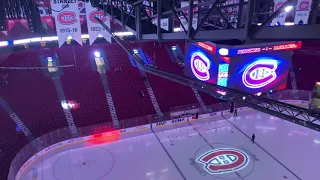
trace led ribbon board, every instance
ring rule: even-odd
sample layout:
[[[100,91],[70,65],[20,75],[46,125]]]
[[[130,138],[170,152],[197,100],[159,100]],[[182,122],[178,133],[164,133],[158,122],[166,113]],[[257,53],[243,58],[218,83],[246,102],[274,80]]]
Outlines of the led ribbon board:
[[[242,49],[238,49],[236,54],[238,55],[249,54],[260,53],[272,51],[292,50],[300,49],[302,45],[302,43],[300,42],[296,42],[292,43],[288,43],[276,45],[271,46],[259,47],[250,48]]]
[[[254,89],[263,87],[269,84],[274,81],[277,77],[276,70],[278,66],[277,61],[273,59],[266,59],[262,60],[259,60],[254,62],[247,67],[244,71],[242,75],[242,81],[243,83],[246,87]]]
[[[206,81],[210,79],[210,75],[209,71],[210,67],[210,60],[203,54],[199,52],[194,52],[191,57],[190,62],[191,69],[194,75],[198,79],[202,81]]]

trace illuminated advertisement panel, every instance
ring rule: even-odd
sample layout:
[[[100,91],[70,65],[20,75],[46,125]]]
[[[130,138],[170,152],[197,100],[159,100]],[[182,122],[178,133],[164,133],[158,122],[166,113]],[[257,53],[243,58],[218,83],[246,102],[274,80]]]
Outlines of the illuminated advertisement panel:
[[[299,42],[291,42],[280,44],[266,46],[258,47],[242,48],[236,49],[232,49],[232,53],[230,53],[234,56],[239,55],[243,55],[259,53],[266,53],[279,51],[292,50],[300,49],[302,45],[302,42],[298,41]]]
[[[291,61],[292,51],[285,51],[283,52],[278,52],[255,54],[243,56],[236,56],[232,58],[229,68],[229,72],[228,87],[251,93],[265,92],[269,90],[274,90],[285,89],[289,70]]]
[[[213,52],[215,53],[215,47],[210,48],[210,51],[208,48],[204,49],[194,44],[190,44],[187,50],[187,54],[185,57],[185,68],[184,70],[186,75],[193,78],[203,81],[216,84],[217,82],[217,77],[218,71],[219,61],[216,56]]]

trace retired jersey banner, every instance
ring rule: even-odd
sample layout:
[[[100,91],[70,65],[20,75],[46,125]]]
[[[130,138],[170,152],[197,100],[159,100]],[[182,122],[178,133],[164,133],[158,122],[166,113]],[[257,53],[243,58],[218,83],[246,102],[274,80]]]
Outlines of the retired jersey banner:
[[[98,11],[98,9],[91,6],[91,5],[90,1],[89,3],[86,3],[86,16],[88,29],[89,39],[90,45],[92,45],[99,35],[103,37],[109,42],[111,42],[111,36],[102,26],[95,18],[96,17],[102,20],[104,24],[106,24],[109,29],[110,27],[110,18],[107,16],[105,16],[103,11]]]
[[[168,31],[169,29],[168,22],[169,24],[169,18],[164,18],[160,20],[160,24],[161,22],[160,26],[161,28]],[[158,18],[154,18],[154,20],[152,20],[152,23],[157,26],[158,24]]]
[[[272,20],[271,25],[272,26],[280,26],[285,24],[286,17],[287,13],[283,10],[283,11],[279,13],[279,15]],[[274,0],[274,12],[278,10],[286,1],[287,0]]]
[[[299,25],[308,24],[309,14],[310,16],[311,5],[312,1],[310,0],[298,0],[297,3],[295,16],[294,20],[294,24]]]
[[[51,0],[51,8],[57,11],[52,11],[52,14],[55,20],[57,35],[59,38],[58,42],[60,47],[62,46],[69,36],[70,36],[77,42],[81,45],[82,45],[81,32],[80,20],[78,6],[78,1],[76,0]]]

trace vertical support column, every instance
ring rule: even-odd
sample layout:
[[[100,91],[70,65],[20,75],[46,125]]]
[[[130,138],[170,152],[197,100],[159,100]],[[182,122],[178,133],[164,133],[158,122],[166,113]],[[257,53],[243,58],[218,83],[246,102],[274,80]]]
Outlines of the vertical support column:
[[[250,33],[251,35],[252,29],[252,25],[254,13],[255,0],[249,0],[247,6],[246,11],[247,9],[246,16],[245,30],[246,34],[246,43],[248,43],[252,41],[251,38]]]
[[[114,7],[112,3],[113,3],[113,0],[110,0],[111,5],[110,3],[111,11],[110,9],[111,13],[111,18],[114,19]]]
[[[139,40],[143,39],[142,38],[142,34],[141,23],[141,7],[142,6],[139,5],[135,6],[135,15],[136,19],[135,17],[136,31],[136,38]]]
[[[313,0],[313,5],[311,6],[316,7],[311,11],[312,15],[311,13],[311,18],[312,18],[310,22],[312,24],[320,24],[320,11],[318,7],[320,7],[320,0]]]
[[[162,37],[161,32],[161,5],[162,1],[161,0],[157,0],[157,19],[158,17],[157,22],[157,31],[158,41],[161,41]]]
[[[121,17],[122,27],[124,28],[125,27],[125,23],[124,16],[125,15],[124,12],[124,5],[123,0],[120,0],[121,6],[120,5],[121,9]]]
[[[194,4],[193,6],[194,0],[189,0],[189,4],[188,19],[188,33],[187,31],[188,35],[188,40],[190,41],[192,37],[193,28],[192,24],[193,20],[193,10]]]
[[[243,24],[243,19],[241,18],[243,18],[244,0],[240,0],[239,4],[238,19],[237,24],[237,28],[241,28]]]

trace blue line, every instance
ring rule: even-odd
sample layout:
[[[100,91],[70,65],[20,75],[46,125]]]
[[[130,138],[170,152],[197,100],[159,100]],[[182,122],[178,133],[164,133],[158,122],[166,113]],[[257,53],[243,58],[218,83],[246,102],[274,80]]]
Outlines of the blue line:
[[[288,171],[297,178],[297,179],[302,180],[302,179],[287,167],[276,158],[270,153],[260,145],[259,144],[255,142],[256,145],[271,157],[276,161]],[[240,129],[234,124],[225,117],[223,116],[225,115],[221,115],[223,118],[233,126],[240,132],[249,139],[251,140],[251,138]]]
[[[178,166],[175,162],[172,157],[164,146],[161,142],[157,135],[156,134],[153,129],[151,129],[153,133],[164,150],[173,163],[175,167],[176,167],[180,174],[183,178],[184,180],[188,180],[186,178]]]

